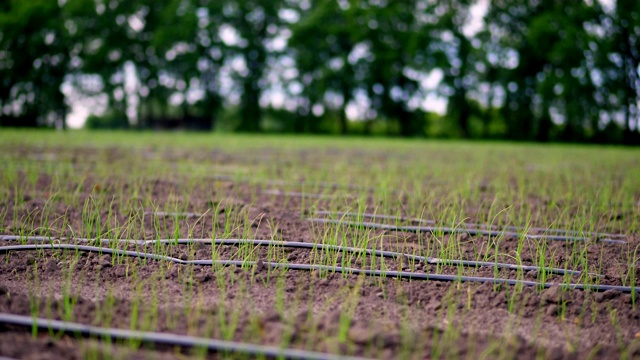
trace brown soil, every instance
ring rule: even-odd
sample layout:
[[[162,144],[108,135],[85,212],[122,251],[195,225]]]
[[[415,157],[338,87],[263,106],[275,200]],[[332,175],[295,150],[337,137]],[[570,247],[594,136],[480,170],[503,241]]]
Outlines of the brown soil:
[[[491,358],[502,357],[562,359],[640,357],[640,311],[630,295],[614,291],[600,292],[524,289],[514,294],[514,288],[489,285],[373,278],[315,272],[270,270],[256,267],[214,269],[206,266],[182,265],[95,254],[55,251],[6,253],[0,263],[0,312],[50,318],[127,329],[134,324],[137,329],[216,338],[375,358]],[[133,216],[139,216],[145,234],[127,228],[119,238],[212,237],[224,234],[224,222],[235,218],[243,227],[230,230],[227,236],[312,242],[332,226],[312,224],[303,217],[314,209],[324,209],[336,198],[281,196],[262,191],[277,188],[274,184],[253,184],[219,178],[186,183],[180,179],[170,180],[151,179],[134,180],[101,178],[90,174],[83,180],[78,193],[80,207],[71,206],[63,200],[53,203],[49,218],[55,237],[74,237],[73,229],[86,229],[81,236],[99,236],[100,230],[87,229],[82,204],[96,193],[109,199],[100,213],[101,225],[109,221],[123,224]],[[0,356],[24,359],[44,359],[101,357],[173,359],[203,355],[190,350],[104,342],[44,332],[33,336],[30,329],[0,325]],[[372,235],[384,249],[439,256],[433,242],[458,243],[469,261],[476,252],[495,254],[495,260],[512,263],[519,242],[514,238],[501,239],[497,250],[487,237],[447,236],[371,230]],[[603,264],[588,271],[601,274],[601,284],[622,285],[629,254],[640,242],[637,236],[628,238],[628,245],[550,242],[546,253],[549,263],[562,263],[577,251],[586,250],[590,264]],[[0,228],[5,235],[29,229],[32,236],[47,233],[36,220],[26,224],[24,218],[38,219],[55,190],[76,191],[77,184],[57,184],[43,173],[19,200],[1,204],[8,215]],[[334,263],[358,267],[372,265],[344,254],[323,254],[303,249],[282,249],[224,246],[217,248],[221,259],[243,258],[269,260],[275,256],[291,263],[307,264],[320,257],[335,256]],[[493,268],[463,269],[384,259],[384,269],[423,272],[511,278],[540,281],[540,274],[501,270],[496,273]],[[211,260],[212,250],[208,245],[151,245],[143,248],[128,244],[126,248],[165,254],[184,259]],[[157,210],[147,208],[149,197],[159,206],[183,203],[184,212],[205,213],[203,217],[163,218],[161,225],[142,213]],[[116,149],[83,149],[86,158],[111,163],[127,156]],[[344,205],[356,208],[359,200],[345,196],[353,189],[323,188],[324,193],[344,199]],[[259,161],[212,152],[209,159],[229,164]],[[521,251],[522,263],[535,266],[536,245],[528,242]],[[351,246],[359,230],[343,228],[337,241]],[[138,197],[120,197],[116,190],[140,186]],[[582,279],[550,275],[547,282]],[[130,211],[110,215],[109,209],[122,209],[125,204]],[[228,354],[206,354],[207,358],[236,357]],[[178,161],[184,154],[173,153],[167,160]],[[372,196],[364,200],[371,209],[376,207]],[[479,215],[471,213],[468,221],[483,221]],[[2,241],[2,246],[34,242]],[[404,208],[399,200],[397,213]]]

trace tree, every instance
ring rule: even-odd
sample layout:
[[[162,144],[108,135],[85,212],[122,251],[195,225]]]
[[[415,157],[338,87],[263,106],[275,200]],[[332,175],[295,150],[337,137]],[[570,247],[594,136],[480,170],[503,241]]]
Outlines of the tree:
[[[238,127],[238,131],[256,132],[261,130],[262,109],[260,103],[261,96],[268,83],[265,78],[268,65],[280,51],[269,47],[278,36],[282,36],[282,32],[285,25],[280,16],[280,12],[286,5],[284,0],[232,0],[234,1],[216,2],[214,13],[221,14],[221,20],[229,38],[223,51],[227,60],[235,63],[234,70],[234,75],[241,93],[240,108],[240,123]]]
[[[0,88],[0,123],[21,126],[51,125],[64,128],[66,124],[65,120],[68,109],[61,87],[70,68],[71,49],[67,46],[68,32],[61,20],[62,14],[61,9],[55,1],[39,0],[30,1],[10,0],[0,4],[0,77],[2,81]]]
[[[417,106],[409,106],[419,96],[419,83],[415,75],[421,71],[427,62],[430,37],[428,33],[429,25],[420,15],[429,9],[425,1],[384,2],[376,1],[320,1],[300,24],[294,27],[291,44],[295,51],[297,63],[301,71],[306,95],[312,103],[329,102],[326,98],[328,94],[336,94],[340,105],[340,132],[345,133],[347,128],[346,109],[357,93],[364,94],[369,101],[372,112],[388,121],[398,121],[401,135],[410,136],[422,133],[423,118]]]
[[[71,79],[73,84],[82,93],[89,96],[106,95],[108,100],[107,107],[112,116],[126,118],[128,106],[131,102],[132,90],[127,88],[127,65],[139,73],[144,68],[143,63],[149,63],[149,57],[146,53],[149,35],[144,33],[144,15],[150,11],[138,0],[115,0],[108,2],[89,0],[68,0],[63,6],[67,25],[70,30],[70,41],[77,50],[76,54],[79,64],[78,75]]]
[[[158,54],[161,66],[158,70],[159,75],[171,78],[176,86],[169,87],[167,91],[180,94],[183,119],[199,119],[203,122],[208,122],[210,128],[222,104],[218,81],[221,68],[224,60],[222,52],[223,45],[219,36],[220,25],[223,20],[216,1],[172,0],[162,10],[152,24],[153,37],[152,46]],[[189,97],[190,91],[196,91],[202,94],[195,97]]]
[[[138,0],[124,1],[112,1],[107,4],[90,0],[69,0],[65,6],[78,36],[77,40],[81,45],[82,73],[98,75],[101,80],[101,86],[86,87],[81,76],[75,85],[89,93],[106,93],[109,98],[109,108],[122,117],[137,103],[135,113],[139,128],[152,126],[171,127],[179,120],[185,126],[210,130],[214,116],[221,105],[217,81],[221,61],[218,34],[220,19],[213,10],[217,10],[217,2],[189,0],[174,0],[150,3]],[[189,96],[190,92],[202,95],[194,97]]]
[[[474,2],[467,0],[451,0],[438,2],[436,12],[443,14],[437,18],[434,31],[440,41],[435,45],[434,54],[438,60],[437,65],[445,71],[441,86],[442,92],[448,97],[447,116],[454,118],[462,138],[470,138],[470,119],[475,110],[469,97],[469,93],[473,87],[477,86],[483,75],[477,71],[476,64],[482,63],[483,52],[481,48],[472,46],[474,38],[464,33],[464,27],[471,22],[471,8]]]
[[[589,58],[591,37],[585,29],[590,21],[595,20],[598,7],[597,2],[589,4],[581,0],[564,1],[548,0],[524,3],[511,0],[492,1],[487,18],[489,29],[493,34],[493,42],[500,44],[494,47],[499,52],[491,54],[502,69],[500,81],[506,93],[502,114],[506,121],[509,137],[515,139],[535,139],[543,141],[549,139],[554,120],[561,125],[560,139],[578,142],[597,130],[598,106],[595,100],[596,89],[590,75],[594,68]]]
[[[306,106],[321,105],[327,109],[338,105],[339,132],[345,135],[348,131],[348,125],[346,109],[348,104],[353,98],[355,90],[359,87],[359,80],[356,76],[356,61],[350,57],[357,45],[359,28],[356,23],[354,7],[334,1],[319,1],[311,12],[307,14],[299,23],[292,27],[292,36],[289,43],[294,52],[296,63],[308,102]],[[331,94],[337,95],[337,99],[331,101],[327,97]]]
[[[613,119],[617,113],[622,115],[623,139],[625,143],[640,143],[640,110],[637,106],[640,102],[640,76],[638,72],[640,64],[640,3],[632,0],[617,0],[612,9],[601,9],[599,21],[592,29],[598,36],[592,44],[599,51],[595,51],[596,66],[600,69],[598,74],[602,82],[600,101],[609,112],[608,117]],[[634,121],[636,130],[632,129]]]
[[[365,26],[361,39],[368,47],[370,56],[364,56],[360,61],[364,62],[368,68],[367,75],[364,79],[367,89],[367,95],[371,99],[372,107],[377,113],[388,121],[397,121],[399,125],[400,135],[405,137],[423,134],[423,121],[424,117],[417,106],[410,106],[412,99],[421,98],[418,73],[428,71],[430,54],[429,45],[432,39],[430,32],[432,25],[420,15],[430,10],[430,2],[413,0],[386,3],[376,1],[360,2],[361,13],[358,21]]]

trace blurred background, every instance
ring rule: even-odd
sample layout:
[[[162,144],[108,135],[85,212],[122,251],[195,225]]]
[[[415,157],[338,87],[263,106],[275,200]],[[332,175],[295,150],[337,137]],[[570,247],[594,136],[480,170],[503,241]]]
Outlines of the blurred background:
[[[338,0],[0,0],[0,126],[111,129],[171,129],[213,131],[344,134],[416,137],[465,138],[640,144],[640,1],[634,0],[468,0],[376,0],[360,1]]]

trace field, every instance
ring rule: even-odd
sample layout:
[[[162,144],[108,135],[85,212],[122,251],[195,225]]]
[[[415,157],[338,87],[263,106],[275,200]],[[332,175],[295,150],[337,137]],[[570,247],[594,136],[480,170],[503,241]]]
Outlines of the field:
[[[640,266],[640,150],[631,148],[375,139],[191,134],[52,132],[0,130],[0,355],[12,358],[145,358],[154,359],[219,358],[313,358],[355,357],[393,359],[640,358],[640,312],[638,301]]]

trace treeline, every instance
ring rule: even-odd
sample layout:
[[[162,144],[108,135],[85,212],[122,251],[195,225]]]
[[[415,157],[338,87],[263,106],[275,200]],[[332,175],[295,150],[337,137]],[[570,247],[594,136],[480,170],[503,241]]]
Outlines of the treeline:
[[[640,143],[640,2],[636,0],[594,1],[576,0],[405,0],[401,1],[381,0],[163,0],[7,0],[0,3],[0,126],[64,126],[72,104],[83,103],[105,110],[87,119],[87,127],[221,129],[250,132],[379,133],[406,136],[439,136],[473,138],[502,138],[518,140]],[[434,104],[442,104],[444,115],[433,112]]]

